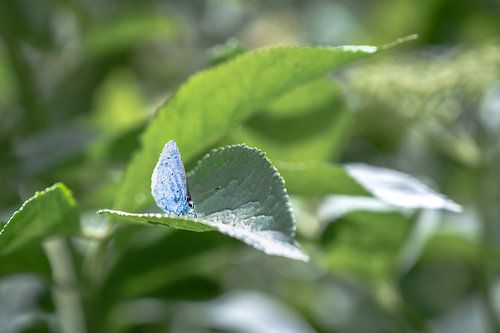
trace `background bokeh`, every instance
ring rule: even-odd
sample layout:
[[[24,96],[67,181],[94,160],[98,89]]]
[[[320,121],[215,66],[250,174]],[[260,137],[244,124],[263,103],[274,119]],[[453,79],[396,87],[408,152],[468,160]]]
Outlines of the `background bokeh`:
[[[0,2],[0,221],[5,221],[33,193],[61,180],[71,188],[79,204],[84,235],[71,240],[88,332],[467,332],[500,333],[500,111],[500,4],[497,0],[261,1],[216,0],[202,1],[177,1],[5,0]],[[94,213],[97,209],[111,207],[125,169],[139,143],[139,136],[156,109],[192,74],[252,49],[279,44],[335,45],[350,44],[383,45],[416,32],[420,38],[353,65],[306,91],[297,91],[297,101],[288,104],[279,100],[213,145],[243,142],[264,150],[272,161],[299,161],[360,162],[406,171],[464,206],[463,214],[424,210],[372,212],[361,206],[334,218],[321,212],[331,209],[331,197],[292,197],[300,242],[312,258],[309,264],[268,256],[222,236],[126,226],[117,230],[107,247],[94,249],[106,223]],[[0,259],[0,332],[52,332],[56,327],[49,266],[45,256],[35,246]]]

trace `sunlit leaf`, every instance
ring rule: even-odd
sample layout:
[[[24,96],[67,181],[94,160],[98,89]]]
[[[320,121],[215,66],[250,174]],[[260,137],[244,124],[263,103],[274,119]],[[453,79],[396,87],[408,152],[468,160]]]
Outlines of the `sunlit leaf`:
[[[237,145],[211,151],[199,164],[188,177],[188,181],[193,199],[196,204],[196,216],[189,216],[181,217],[162,214],[138,214],[109,210],[100,210],[99,214],[107,215],[131,222],[144,223],[167,226],[180,229],[195,231],[206,231],[215,230],[241,240],[249,245],[270,255],[278,255],[300,260],[307,260],[308,256],[298,247],[294,239],[295,233],[295,226],[292,218],[288,196],[281,177],[265,156],[259,150],[242,145]]]
[[[397,206],[407,208],[439,209],[443,209],[455,212],[460,212],[461,208],[458,204],[431,189],[413,177],[398,171],[385,168],[375,167],[363,164],[346,164],[345,168],[350,176],[359,182],[362,186],[376,197],[387,203]]]
[[[37,192],[32,198],[28,199],[18,211],[13,214],[13,215],[0,231],[0,254],[6,254],[23,246],[34,242],[38,242],[49,236],[74,233],[79,227],[79,218],[75,201],[70,191],[65,185],[58,183],[41,192]]]
[[[142,147],[134,157],[127,170],[123,185],[117,196],[115,208],[136,211],[148,205],[152,201],[149,195],[149,181],[151,172],[164,145],[169,139],[175,139],[183,154],[184,162],[189,163],[193,157],[201,153],[216,141],[240,124],[250,116],[260,110],[278,96],[296,87],[322,77],[331,71],[351,62],[365,57],[376,52],[377,48],[369,46],[349,46],[333,48],[323,47],[304,47],[284,46],[250,52],[217,66],[196,74],[181,87],[172,99],[168,101],[160,110],[145,132],[142,138]]]
[[[307,195],[319,195],[336,194],[360,196],[371,196],[391,206],[409,209],[441,209],[456,212],[462,211],[460,205],[431,189],[415,178],[402,172],[385,168],[375,167],[364,164],[347,164],[342,166],[324,163],[292,163],[278,162],[277,166],[287,183],[287,187],[292,194]]]

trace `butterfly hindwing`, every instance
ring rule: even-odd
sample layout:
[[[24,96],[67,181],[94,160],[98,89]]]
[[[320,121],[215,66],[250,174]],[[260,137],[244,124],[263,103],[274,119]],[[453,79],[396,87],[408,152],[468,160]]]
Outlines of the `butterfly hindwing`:
[[[178,148],[174,140],[170,140],[165,146],[161,154],[152,176],[151,192],[158,206],[167,213],[179,215],[186,215],[190,210],[188,202],[188,194],[186,176],[185,171]]]

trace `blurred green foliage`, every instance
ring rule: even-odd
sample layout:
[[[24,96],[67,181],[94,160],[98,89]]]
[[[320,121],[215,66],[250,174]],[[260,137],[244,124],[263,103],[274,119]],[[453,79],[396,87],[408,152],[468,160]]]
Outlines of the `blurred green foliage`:
[[[500,332],[500,203],[500,43],[500,4],[494,0],[275,1],[242,1],[210,0],[203,2],[151,1],[56,1],[4,0],[0,6],[0,231],[0,332],[428,332]],[[179,140],[187,170],[192,170],[197,160],[212,148],[242,142],[264,151],[286,180],[297,227],[297,239],[312,260],[306,263],[266,255],[216,232],[201,233],[135,225],[116,226],[94,212],[115,206],[119,199],[124,210],[139,211],[149,205],[149,177],[161,147],[169,139]],[[404,171],[463,205],[463,213],[407,207],[370,192],[339,163],[360,162]],[[332,46],[344,44],[382,45],[416,32],[419,39],[356,62],[330,75],[331,67],[316,56],[320,49],[312,47],[295,62],[286,63],[284,54],[268,60],[263,67],[232,67],[259,53],[253,49],[284,44]],[[29,201],[6,223],[29,197],[59,181],[64,183],[49,188]],[[306,79],[302,68],[322,67]],[[216,74],[218,68],[234,70]]]

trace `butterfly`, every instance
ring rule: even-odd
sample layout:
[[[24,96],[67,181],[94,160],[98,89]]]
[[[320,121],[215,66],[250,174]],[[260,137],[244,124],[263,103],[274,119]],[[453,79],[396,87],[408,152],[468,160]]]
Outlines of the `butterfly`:
[[[186,178],[186,174],[176,142],[171,139],[164,147],[159,159],[152,174],[151,191],[157,205],[166,213],[178,215],[185,215],[194,214],[194,204],[191,198]]]

